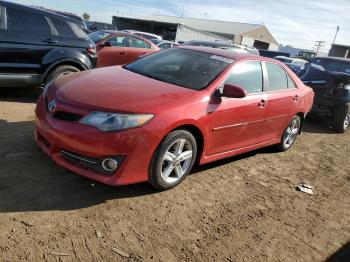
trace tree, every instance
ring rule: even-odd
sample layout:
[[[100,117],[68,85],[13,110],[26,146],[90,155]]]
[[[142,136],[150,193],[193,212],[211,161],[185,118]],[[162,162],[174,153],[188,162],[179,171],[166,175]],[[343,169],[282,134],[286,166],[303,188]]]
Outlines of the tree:
[[[89,14],[85,12],[84,14],[83,12],[83,16],[84,20],[88,20],[87,21],[90,19],[90,15]]]

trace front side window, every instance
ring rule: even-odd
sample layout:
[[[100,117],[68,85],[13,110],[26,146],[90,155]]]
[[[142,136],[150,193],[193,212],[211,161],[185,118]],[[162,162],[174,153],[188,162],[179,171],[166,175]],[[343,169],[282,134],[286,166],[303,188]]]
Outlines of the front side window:
[[[130,47],[139,48],[143,48],[150,49],[151,47],[151,45],[147,43],[143,40],[135,37],[130,37]]]
[[[139,74],[164,82],[196,90],[200,90],[205,88],[225,70],[233,61],[233,60],[227,58],[214,55],[208,53],[177,48],[175,49],[167,49],[160,52],[157,52],[140,59],[124,67],[126,69]]]
[[[114,36],[116,37],[112,37],[108,39],[108,43],[109,42],[111,43],[113,47],[127,47],[127,36]]]
[[[44,16],[11,8],[6,8],[7,20],[7,30],[11,32],[21,33],[25,34],[46,35],[50,35],[50,28]]]
[[[88,36],[95,44],[111,35],[112,34],[102,31],[99,31],[95,32],[88,34]]]
[[[266,91],[276,91],[281,90],[288,89],[288,85],[286,73],[285,72],[279,65],[271,63],[266,63],[267,72],[268,78],[268,86],[266,87]]]
[[[236,85],[245,89],[248,94],[254,93],[258,93],[262,92],[263,88],[263,76],[261,64],[260,62],[252,61],[247,61],[239,64],[235,66],[232,72],[228,78],[223,84],[229,84]]]

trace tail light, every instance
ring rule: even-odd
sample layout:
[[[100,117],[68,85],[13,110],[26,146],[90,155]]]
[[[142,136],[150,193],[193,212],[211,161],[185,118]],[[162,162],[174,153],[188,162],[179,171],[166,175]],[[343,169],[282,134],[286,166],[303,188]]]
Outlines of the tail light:
[[[90,47],[92,48],[87,48],[87,52],[92,55],[96,55],[96,48],[94,47]]]

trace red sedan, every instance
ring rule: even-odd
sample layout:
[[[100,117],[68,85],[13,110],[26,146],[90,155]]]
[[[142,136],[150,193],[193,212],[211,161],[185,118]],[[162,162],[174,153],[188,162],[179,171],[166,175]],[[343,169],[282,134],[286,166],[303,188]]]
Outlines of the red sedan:
[[[111,185],[122,185],[147,181],[157,189],[167,189],[178,185],[190,172],[195,163],[202,164],[275,144],[281,151],[288,150],[296,140],[299,133],[306,114],[310,111],[313,101],[313,91],[302,83],[288,67],[275,60],[253,55],[240,54],[223,50],[203,47],[181,47],[169,49],[149,55],[123,67],[111,67],[82,72],[66,76],[47,86],[39,99],[36,110],[36,142],[56,163],[80,175]]]
[[[96,44],[98,60],[97,58],[97,67],[103,67],[117,65],[123,65],[131,62],[135,60],[141,56],[147,54],[160,50],[160,48],[152,42],[139,36],[127,33],[120,32],[108,30],[94,32],[89,34],[90,39]]]

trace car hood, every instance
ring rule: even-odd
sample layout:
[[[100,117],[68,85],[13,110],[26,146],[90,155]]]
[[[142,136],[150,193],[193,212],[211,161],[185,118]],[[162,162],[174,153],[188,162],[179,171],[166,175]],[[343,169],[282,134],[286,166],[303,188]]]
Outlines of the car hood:
[[[113,112],[147,113],[152,113],[163,109],[164,104],[183,102],[198,92],[193,90],[166,83],[137,74],[117,66],[109,67],[72,74],[56,80],[54,84],[54,91],[57,99],[67,102],[84,106],[96,110],[107,110]]]

